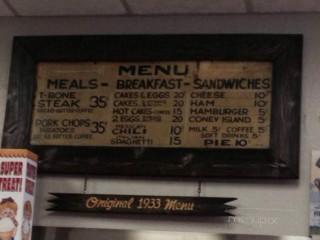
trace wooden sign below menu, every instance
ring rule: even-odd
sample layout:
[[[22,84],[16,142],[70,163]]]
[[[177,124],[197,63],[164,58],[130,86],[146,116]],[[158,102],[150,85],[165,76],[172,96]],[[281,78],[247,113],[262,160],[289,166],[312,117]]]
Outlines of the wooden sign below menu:
[[[37,88],[35,93],[30,143],[36,145],[82,146],[135,147],[172,147],[195,148],[268,148],[270,140],[271,97],[272,85],[272,63],[268,62],[188,61],[174,61],[170,62],[95,62],[72,63],[39,63],[37,71]]]
[[[224,216],[232,216],[234,215],[228,211],[236,208],[226,204],[237,199],[235,198],[211,197],[189,197],[167,196],[152,196],[130,195],[113,195],[91,194],[79,194],[57,193],[49,193],[55,197],[47,202],[53,203],[47,211],[77,212],[94,213],[109,213],[142,214],[155,214],[178,215],[201,215]]]

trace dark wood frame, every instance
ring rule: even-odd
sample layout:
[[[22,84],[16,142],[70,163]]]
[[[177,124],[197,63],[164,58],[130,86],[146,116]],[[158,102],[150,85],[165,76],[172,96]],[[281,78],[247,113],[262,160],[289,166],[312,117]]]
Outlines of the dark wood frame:
[[[113,35],[109,36],[52,36],[30,37],[14,37],[8,97],[2,144],[2,148],[27,148],[39,155],[39,173],[139,176],[192,177],[242,177],[265,178],[299,178],[299,165],[300,101],[302,52],[302,35]],[[163,148],[133,148],[46,146],[32,146],[29,142],[34,93],[36,86],[35,82],[36,66],[40,62],[111,61],[168,61],[192,60],[259,61],[269,61],[273,63],[273,82],[270,149],[249,149],[245,150],[227,149],[201,149],[183,148],[179,149]],[[183,157],[191,153],[193,157],[188,164],[184,164]]]

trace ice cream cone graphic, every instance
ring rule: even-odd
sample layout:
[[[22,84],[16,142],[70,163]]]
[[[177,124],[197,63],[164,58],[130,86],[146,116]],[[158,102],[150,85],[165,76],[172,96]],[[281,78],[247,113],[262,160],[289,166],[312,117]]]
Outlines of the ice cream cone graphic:
[[[5,232],[0,232],[0,238],[3,240],[10,240],[13,234],[13,230]]]
[[[5,240],[10,240],[14,233],[15,226],[10,218],[2,218],[0,221],[0,239]]]

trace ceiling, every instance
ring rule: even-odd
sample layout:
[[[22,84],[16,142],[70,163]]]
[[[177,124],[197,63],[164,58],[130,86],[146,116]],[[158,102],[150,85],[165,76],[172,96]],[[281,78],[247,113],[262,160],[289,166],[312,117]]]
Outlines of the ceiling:
[[[237,13],[291,13],[314,12],[320,12],[320,0],[0,0],[0,17],[9,16],[96,16],[119,15],[160,15],[183,14],[214,14]]]

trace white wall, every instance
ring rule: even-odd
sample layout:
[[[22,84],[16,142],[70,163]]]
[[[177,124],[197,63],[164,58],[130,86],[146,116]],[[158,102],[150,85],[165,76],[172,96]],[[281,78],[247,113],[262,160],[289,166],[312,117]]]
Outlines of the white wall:
[[[236,197],[239,199],[234,203],[238,208],[235,212],[239,218],[234,219],[226,218],[219,219],[211,217],[203,218],[190,218],[148,216],[110,216],[104,215],[54,214],[45,212],[46,202],[49,197],[48,192],[58,192],[83,193],[83,178],[69,177],[40,176],[38,182],[35,218],[35,225],[52,226],[88,227],[92,228],[191,231],[279,235],[308,235],[308,220],[309,164],[312,149],[320,149],[320,82],[318,78],[320,74],[320,30],[319,26],[320,15],[311,15],[293,14],[291,15],[237,15],[229,16],[225,15],[215,16],[143,17],[78,18],[0,18],[0,130],[3,124],[6,93],[8,84],[12,42],[13,36],[89,34],[137,34],[188,33],[300,33],[304,35],[303,72],[301,140],[301,154],[300,179],[296,181],[242,180],[213,180],[209,182],[204,182],[202,188],[202,196]],[[141,194],[197,196],[197,181],[142,180],[123,178],[96,178],[89,179],[87,193]]]

